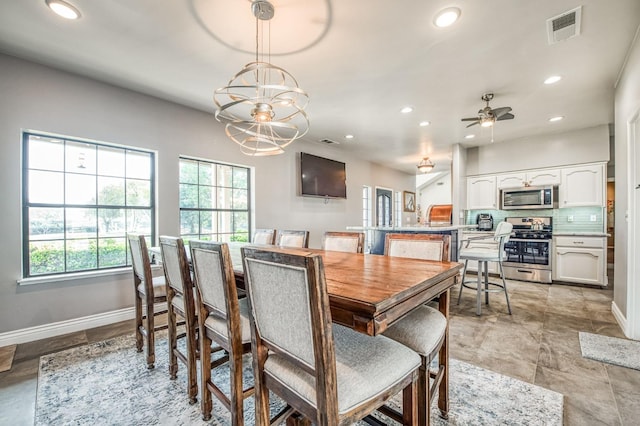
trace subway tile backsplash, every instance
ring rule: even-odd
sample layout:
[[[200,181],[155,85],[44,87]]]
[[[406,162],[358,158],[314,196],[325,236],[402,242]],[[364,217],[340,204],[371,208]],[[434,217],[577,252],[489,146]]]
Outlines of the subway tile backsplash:
[[[605,220],[604,207],[576,207],[574,208],[552,209],[528,210],[466,210],[465,224],[475,224],[477,213],[487,213],[491,214],[495,223],[502,221],[507,217],[524,217],[551,216],[553,219],[553,228],[554,232],[604,232],[606,227]],[[595,221],[590,220],[595,217]]]

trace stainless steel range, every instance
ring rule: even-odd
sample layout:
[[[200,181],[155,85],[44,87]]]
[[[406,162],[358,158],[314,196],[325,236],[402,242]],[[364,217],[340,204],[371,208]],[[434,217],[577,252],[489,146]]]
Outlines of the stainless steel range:
[[[551,264],[552,217],[533,217],[521,218],[509,217],[505,220],[513,225],[513,236],[505,245],[506,258],[503,262],[504,273],[506,278],[544,283],[552,283]]]

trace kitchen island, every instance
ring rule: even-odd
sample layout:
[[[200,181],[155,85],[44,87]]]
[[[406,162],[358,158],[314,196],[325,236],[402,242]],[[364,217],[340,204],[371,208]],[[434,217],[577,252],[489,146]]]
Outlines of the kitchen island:
[[[357,226],[348,226],[346,230],[357,231],[374,231],[374,239],[371,244],[370,254],[375,254],[384,255],[385,238],[387,233],[413,233],[442,234],[451,236],[450,247],[450,261],[458,261],[459,236],[458,235],[459,231],[467,229],[475,229],[478,225],[445,225],[435,226],[417,225],[415,226],[392,227],[384,226],[386,227],[373,226],[369,227]]]

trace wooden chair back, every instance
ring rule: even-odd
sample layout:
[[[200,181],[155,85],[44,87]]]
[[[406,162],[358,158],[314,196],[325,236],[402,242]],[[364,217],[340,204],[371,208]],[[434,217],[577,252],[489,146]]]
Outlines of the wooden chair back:
[[[273,245],[275,244],[276,230],[274,229],[256,229],[252,239],[252,243],[259,244],[264,244]]]
[[[363,253],[364,240],[365,236],[363,232],[339,232],[327,231],[323,237],[323,244],[322,246],[324,250],[358,253]]]
[[[309,231],[290,230],[278,230],[276,236],[276,245],[282,247],[308,248]]]
[[[441,261],[449,261],[450,235],[434,234],[389,233],[387,233],[385,239],[385,247],[384,254],[390,256],[405,257],[410,258]]]
[[[134,289],[137,291],[139,284],[144,283],[145,293],[147,296],[147,303],[153,303],[153,295],[154,295],[152,279],[153,279],[150,263],[149,255],[144,235],[138,235],[128,234],[127,237],[130,249],[134,279]]]

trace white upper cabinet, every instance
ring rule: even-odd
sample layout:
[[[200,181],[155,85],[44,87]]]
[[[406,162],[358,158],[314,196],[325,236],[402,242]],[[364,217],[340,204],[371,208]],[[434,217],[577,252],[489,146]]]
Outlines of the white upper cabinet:
[[[562,183],[559,187],[559,208],[586,206],[604,206],[605,195],[604,174],[604,164],[593,164],[581,166],[562,168]]]
[[[496,176],[484,176],[467,178],[467,209],[471,210],[480,209],[497,209],[498,207],[497,201]]]
[[[541,186],[553,186],[560,185],[561,181],[561,169],[544,169],[525,172],[502,174],[497,176],[497,189],[516,188],[528,186],[532,186],[536,187]]]

